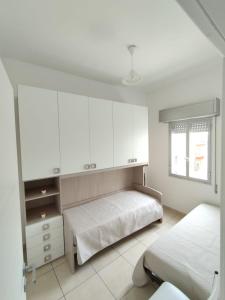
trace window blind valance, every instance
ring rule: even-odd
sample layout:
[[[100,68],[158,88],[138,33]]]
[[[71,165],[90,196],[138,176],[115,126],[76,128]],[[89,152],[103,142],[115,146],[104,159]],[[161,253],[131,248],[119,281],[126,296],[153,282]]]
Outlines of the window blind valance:
[[[217,97],[216,99],[202,102],[183,106],[166,109],[159,111],[159,122],[162,122],[167,123],[175,121],[191,119],[196,118],[201,118],[217,116],[220,114],[220,101]]]

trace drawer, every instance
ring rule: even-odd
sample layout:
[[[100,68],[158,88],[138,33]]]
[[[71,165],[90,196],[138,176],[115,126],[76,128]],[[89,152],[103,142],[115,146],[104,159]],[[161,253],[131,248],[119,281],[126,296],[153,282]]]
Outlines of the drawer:
[[[62,246],[55,249],[51,249],[53,250],[48,253],[49,254],[45,254],[28,259],[27,263],[29,264],[27,265],[33,265],[37,268],[54,260],[64,255],[64,246]]]
[[[60,238],[64,239],[63,236],[63,227],[57,227],[59,228],[55,228],[37,235],[29,237],[26,238],[26,246],[27,248],[31,248],[39,245],[43,245],[55,239],[60,239]]]
[[[34,258],[40,256],[46,255],[51,253],[53,251],[58,248],[60,248],[64,247],[64,242],[63,238],[58,238],[60,239],[55,239],[51,241],[46,242],[46,243],[41,244],[31,248],[27,248],[27,258],[29,261]]]
[[[63,227],[63,217],[61,216],[57,216],[52,218],[46,219],[37,223],[29,225],[26,226],[26,238],[33,236],[38,235],[49,230],[54,229],[59,227]]]

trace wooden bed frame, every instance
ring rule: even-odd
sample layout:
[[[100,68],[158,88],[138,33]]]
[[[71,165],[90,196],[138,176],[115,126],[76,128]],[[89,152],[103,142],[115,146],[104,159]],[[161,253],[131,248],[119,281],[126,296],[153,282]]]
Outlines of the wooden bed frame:
[[[103,172],[79,176],[68,177],[62,178],[60,183],[62,212],[66,209],[99,199],[123,190],[136,190],[151,196],[157,200],[161,205],[162,201],[162,193],[154,189],[144,185],[145,178],[143,166],[114,170],[107,172]],[[77,250],[74,244],[74,236],[68,223],[66,217],[64,220],[65,253],[65,254],[72,273],[76,272],[75,271],[76,256]],[[162,222],[162,218],[158,221]]]

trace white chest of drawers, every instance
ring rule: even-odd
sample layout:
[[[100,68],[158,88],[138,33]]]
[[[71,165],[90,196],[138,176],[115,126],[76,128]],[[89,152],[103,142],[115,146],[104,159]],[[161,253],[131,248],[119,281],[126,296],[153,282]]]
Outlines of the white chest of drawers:
[[[26,226],[26,241],[27,257],[27,261],[28,265],[33,265],[37,268],[59,257],[64,255],[64,245],[63,222],[63,216],[57,216],[42,221],[40,222],[29,225]]]

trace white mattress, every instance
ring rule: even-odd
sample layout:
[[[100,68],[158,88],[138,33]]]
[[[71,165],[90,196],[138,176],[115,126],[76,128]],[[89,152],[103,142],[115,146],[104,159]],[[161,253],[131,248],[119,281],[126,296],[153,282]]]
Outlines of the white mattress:
[[[163,217],[163,212],[161,204],[153,198],[143,193],[131,190],[133,191],[127,191],[119,192],[109,196],[88,203],[80,206],[65,210],[64,215],[74,235],[75,241],[77,248],[77,254],[78,264],[82,264],[95,254],[101,250],[145,226]]]
[[[195,300],[202,299],[206,300],[210,294],[212,289],[214,271],[219,270],[220,234],[220,213],[218,207],[206,204],[202,204],[193,210],[170,230],[161,237],[147,249],[136,265],[133,276],[134,285],[140,286],[144,285],[148,280],[144,268],[145,267],[153,272],[165,281],[169,281],[180,289],[191,299]]]

